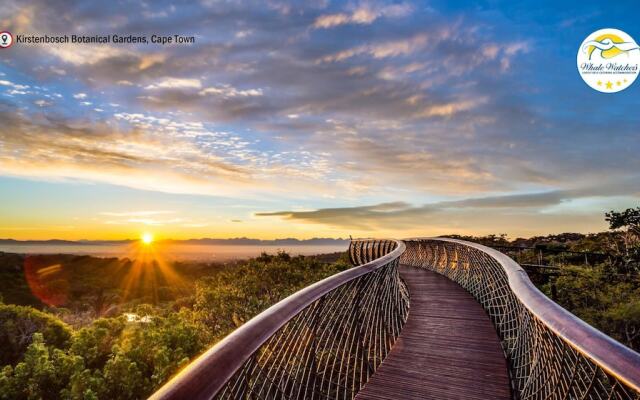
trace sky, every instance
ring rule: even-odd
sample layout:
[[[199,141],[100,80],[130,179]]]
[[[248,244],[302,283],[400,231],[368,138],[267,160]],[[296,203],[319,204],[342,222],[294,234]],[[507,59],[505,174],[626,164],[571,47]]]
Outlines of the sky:
[[[287,1],[207,0],[184,2],[5,0],[0,8],[0,29],[16,34],[139,35],[195,36],[195,44],[107,44],[15,45],[0,51],[0,237],[22,239],[133,239],[146,230],[161,238],[249,237],[266,239],[288,237],[389,237],[505,233],[512,237],[567,232],[594,232],[606,229],[603,212],[640,205],[640,82],[617,94],[601,94],[584,84],[575,66],[580,43],[593,31],[607,27],[620,29],[640,40],[637,1],[616,2],[616,7],[601,7],[601,2],[578,1]]]

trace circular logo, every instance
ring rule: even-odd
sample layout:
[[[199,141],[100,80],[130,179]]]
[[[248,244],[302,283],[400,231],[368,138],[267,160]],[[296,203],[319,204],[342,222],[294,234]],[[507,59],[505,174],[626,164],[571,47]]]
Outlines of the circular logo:
[[[590,34],[582,43],[577,53],[577,67],[582,78],[591,88],[604,93],[614,93],[625,89],[633,83],[638,75],[640,66],[640,50],[638,45],[631,36],[622,31],[615,29],[601,29]]]
[[[10,47],[13,43],[13,38],[10,32],[6,31],[2,31],[1,33],[0,31],[0,48],[6,48]]]

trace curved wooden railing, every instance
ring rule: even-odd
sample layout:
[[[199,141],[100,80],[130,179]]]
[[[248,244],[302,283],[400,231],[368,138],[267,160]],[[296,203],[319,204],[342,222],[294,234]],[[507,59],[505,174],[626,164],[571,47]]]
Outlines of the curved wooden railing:
[[[325,279],[300,291],[281,301],[255,317],[232,333],[197,359],[153,395],[152,399],[316,399],[352,399],[363,386],[389,352],[408,316],[408,292],[397,271],[399,259],[405,249],[404,242],[392,240],[362,240],[351,243],[349,254],[355,267]]]
[[[573,399],[640,399],[640,355],[593,328],[550,300],[533,285],[522,268],[510,258],[496,250],[478,244],[447,238],[417,238],[402,240],[361,240],[352,242],[348,253],[355,267],[312,285],[283,300],[252,319],[205,353],[153,395],[152,399],[353,399],[384,359],[396,340],[408,316],[409,296],[397,270],[399,263],[438,272],[458,283],[473,295],[489,315],[500,338],[509,367],[513,397],[520,400]]]
[[[401,263],[431,270],[447,276],[470,292],[484,308],[492,320],[502,344],[509,366],[513,392],[516,399],[640,399],[640,355],[587,324],[549,299],[532,284],[524,270],[509,257],[493,249],[481,245],[454,239],[434,238],[405,239],[407,249],[401,259]]]

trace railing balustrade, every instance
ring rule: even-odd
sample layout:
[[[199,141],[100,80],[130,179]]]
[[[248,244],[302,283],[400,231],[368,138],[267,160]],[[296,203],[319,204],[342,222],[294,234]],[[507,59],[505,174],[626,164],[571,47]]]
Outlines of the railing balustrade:
[[[402,240],[352,240],[349,250],[350,260],[355,267],[325,279],[290,296],[255,317],[206,352],[153,395],[151,399],[353,399],[384,360],[400,334],[409,313],[409,293],[398,272],[398,266],[402,264],[437,272],[460,284],[481,304],[493,323],[508,362],[513,398],[517,400],[594,399],[640,400],[640,355],[593,328],[544,296],[531,282],[522,268],[510,258],[494,249],[461,240],[441,238],[418,238]]]
[[[395,342],[408,316],[409,299],[407,290],[399,275],[397,268],[399,259],[405,248],[403,242],[392,240],[368,240],[352,242],[349,253],[355,267],[335,275],[308,287],[283,300],[257,316],[235,331],[200,357],[153,395],[153,399],[332,399],[352,399],[376,370]]]
[[[408,248],[401,258],[401,263],[437,272],[458,283],[474,296],[490,317],[502,342],[503,349],[508,362],[514,398],[522,400],[567,399],[640,399],[640,355],[590,326],[549,299],[533,285],[522,268],[510,258],[496,250],[481,245],[453,239],[437,238],[403,240]]]

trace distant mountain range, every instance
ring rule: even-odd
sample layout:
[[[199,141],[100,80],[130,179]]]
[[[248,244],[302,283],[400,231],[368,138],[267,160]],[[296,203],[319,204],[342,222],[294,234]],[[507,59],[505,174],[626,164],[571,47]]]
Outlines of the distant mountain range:
[[[350,239],[334,238],[315,238],[302,240],[294,238],[288,238],[268,240],[253,239],[243,237],[241,238],[217,239],[208,238],[181,240],[159,240],[158,243],[181,244],[206,245],[252,245],[271,246],[284,245],[288,246],[301,245],[339,245],[348,243]],[[0,239],[0,245],[98,245],[115,245],[126,244],[138,241],[133,239],[121,240],[82,240],[74,241],[54,239],[48,240],[28,240]]]

